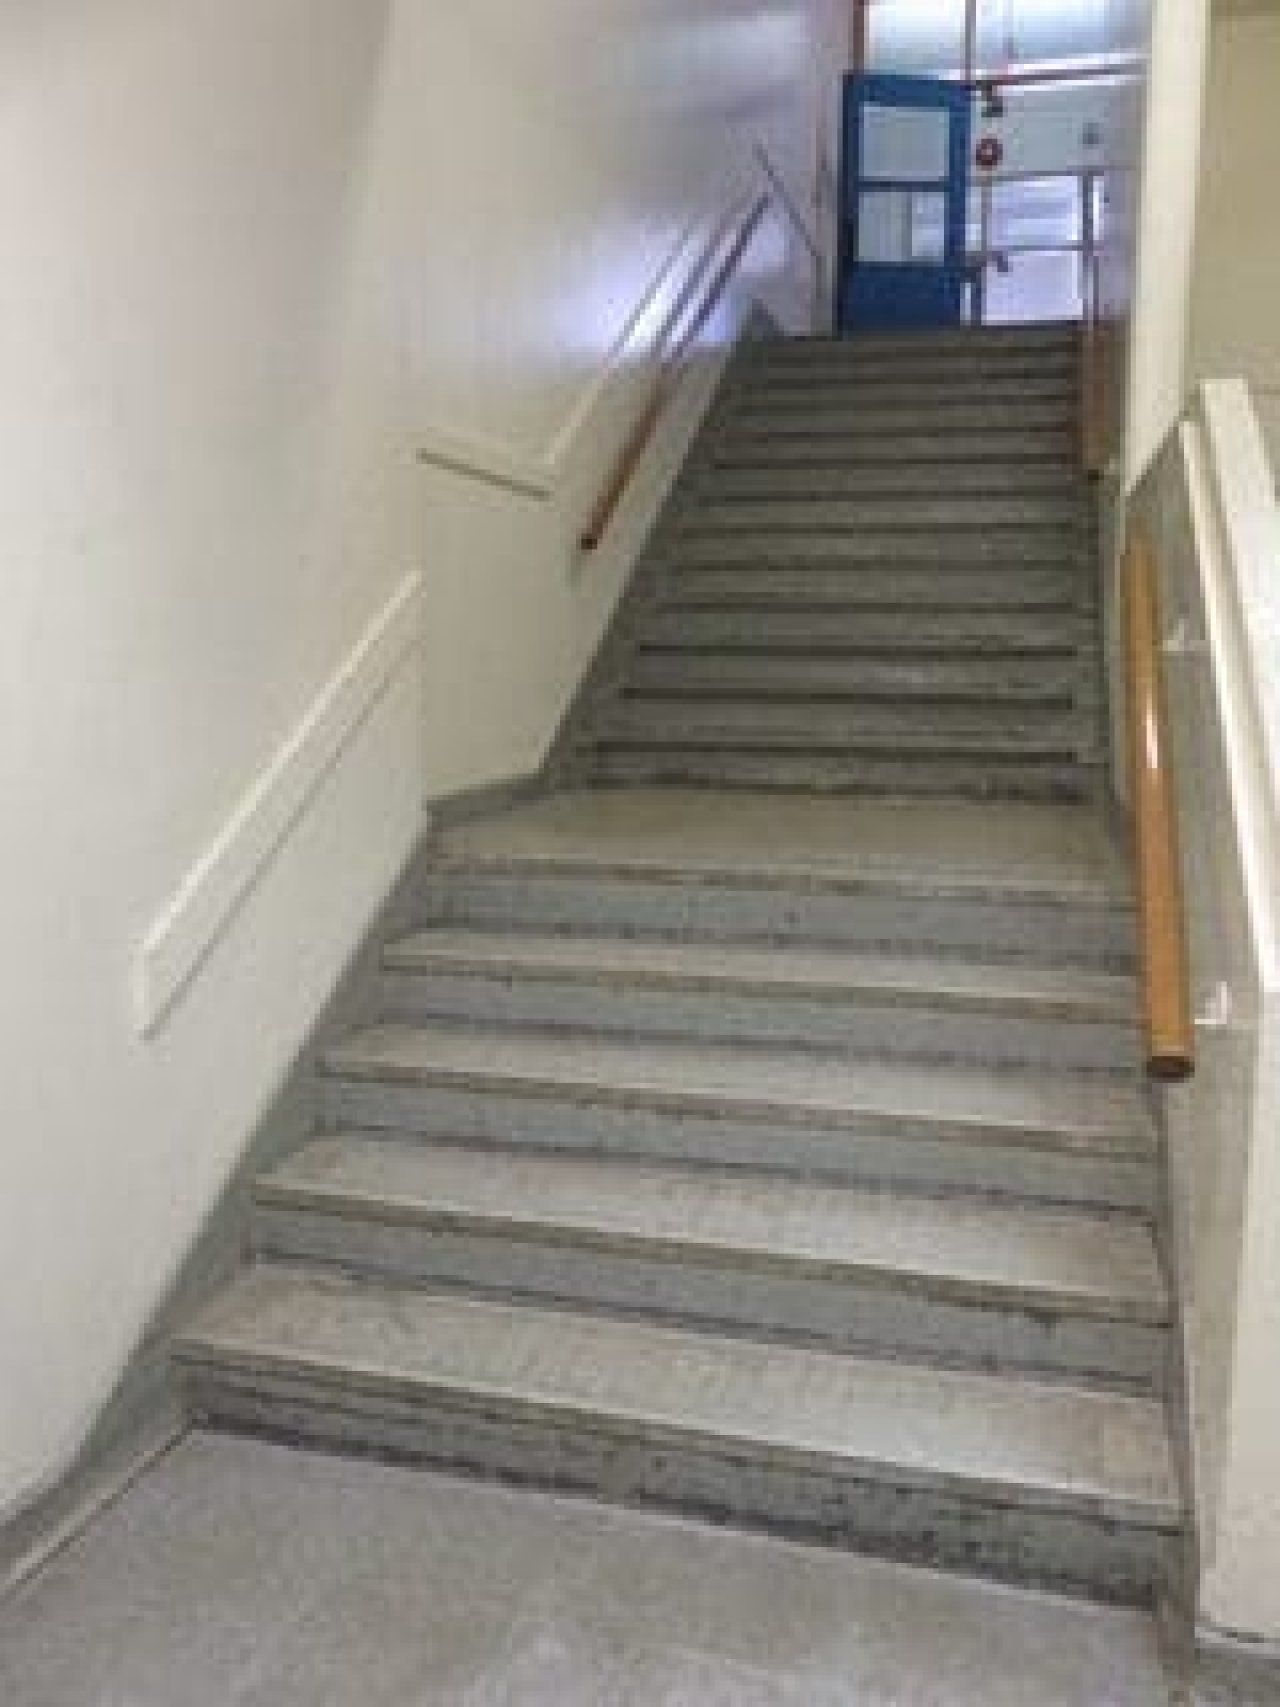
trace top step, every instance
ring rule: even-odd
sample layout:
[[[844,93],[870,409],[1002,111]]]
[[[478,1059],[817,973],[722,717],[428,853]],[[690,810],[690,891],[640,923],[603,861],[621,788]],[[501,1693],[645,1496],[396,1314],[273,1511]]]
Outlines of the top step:
[[[868,332],[846,337],[818,336],[767,340],[747,347],[749,359],[818,361],[888,352],[929,357],[968,353],[985,359],[1018,358],[1079,352],[1081,331],[1075,322],[1055,325],[1000,328],[952,328],[911,331]]]

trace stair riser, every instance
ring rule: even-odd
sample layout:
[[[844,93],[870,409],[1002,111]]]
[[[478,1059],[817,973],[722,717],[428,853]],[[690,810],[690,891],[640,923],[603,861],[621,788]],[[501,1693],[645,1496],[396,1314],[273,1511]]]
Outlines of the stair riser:
[[[1028,704],[955,706],[926,684],[914,704],[841,704],[838,700],[788,701],[761,695],[735,700],[695,697],[667,699],[630,696],[595,719],[594,727],[600,743],[636,749],[675,747],[718,750],[739,747],[803,754],[854,753],[993,757],[1005,760],[1024,755],[1070,762],[1082,748],[1082,732],[1067,707]]]
[[[658,1159],[690,1165],[748,1168],[782,1176],[860,1185],[899,1186],[936,1192],[962,1191],[1027,1200],[1154,1212],[1154,1165],[1149,1159],[994,1141],[990,1132],[920,1129],[890,1133],[888,1120],[841,1126],[776,1118],[701,1103],[688,1110],[637,1095],[613,1099],[565,1093],[561,1088],[431,1082],[408,1084],[327,1075],[321,1086],[323,1122],[331,1129],[355,1127],[446,1140],[608,1156]]]
[[[1073,661],[934,660],[918,664],[803,656],[778,659],[766,653],[754,658],[725,654],[652,650],[639,653],[630,664],[626,679],[629,696],[686,696],[719,698],[830,697],[887,709],[900,707],[908,722],[918,700],[942,699],[949,705],[968,702],[991,713],[998,705],[1012,705],[1015,719],[1021,707],[1067,711],[1076,697],[1081,671]]]
[[[1138,1052],[1133,1031],[1110,1020],[1089,1022],[1047,1017],[1040,1019],[865,998],[842,1001],[661,988],[472,971],[386,974],[382,983],[382,1013],[393,1020],[471,1020],[499,1025],[524,1025],[628,1036],[645,1035],[760,1044],[787,1044],[899,1058],[1114,1071],[1138,1068]]]
[[[732,879],[672,881],[634,877],[595,878],[585,873],[557,874],[522,868],[509,873],[478,873],[462,869],[434,874],[421,891],[422,921],[495,930],[559,930],[721,942],[785,943],[929,953],[950,952],[1129,972],[1135,963],[1132,917],[1126,906],[1072,905],[1012,894],[951,896],[869,885],[861,890],[775,889],[734,883]]]
[[[696,613],[658,609],[645,617],[637,640],[644,649],[690,652],[696,659],[711,651],[731,646],[758,655],[797,649],[836,655],[842,650],[852,659],[884,657],[919,666],[931,659],[976,655],[997,662],[1016,663],[1020,656],[1075,656],[1081,649],[1083,621],[1075,616],[1033,613],[1018,615],[997,610],[943,614],[935,611],[882,613],[733,610]]]
[[[1044,429],[1075,432],[1077,421],[1075,402],[962,401],[951,405],[932,399],[915,404],[847,405],[810,401],[807,407],[783,408],[752,400],[726,413],[725,430],[738,439],[834,433],[856,437],[896,432],[927,435],[951,433],[960,439],[975,431],[996,430],[1017,432]]]
[[[1062,501],[1078,496],[1078,478],[1072,470],[1055,464],[987,468],[975,462],[938,463],[922,467],[884,465],[879,467],[795,467],[740,469],[708,466],[688,488],[691,496],[715,494],[722,498],[757,501],[864,497],[870,499],[973,496],[985,498],[1036,493]]]
[[[968,530],[962,539],[949,529],[900,528],[890,532],[861,527],[847,533],[787,533],[762,527],[753,533],[731,531],[705,538],[668,536],[654,554],[653,567],[680,570],[701,566],[753,567],[762,572],[772,567],[819,566],[931,569],[1005,567],[1017,571],[1034,566],[1081,572],[1089,560],[1084,543],[1057,530]]]
[[[582,773],[600,784],[712,786],[872,796],[951,797],[972,800],[996,799],[1070,803],[1088,799],[1097,787],[1097,776],[1088,766],[1055,760],[1004,762],[993,756],[946,760],[906,754],[894,760],[856,754],[790,754],[744,749],[690,749],[636,750],[603,746],[591,755]]]
[[[874,529],[912,531],[931,528],[960,531],[1011,528],[1046,529],[1068,542],[1084,533],[1091,519],[1079,500],[1071,495],[994,496],[961,494],[954,496],[832,498],[714,497],[706,495],[688,504],[672,536],[678,541],[717,532],[754,529],[808,531]]]
[[[885,436],[812,434],[789,430],[772,441],[756,432],[737,438],[726,423],[708,457],[706,466],[734,470],[829,466],[841,469],[897,468],[922,463],[953,467],[961,464],[994,470],[1011,465],[1031,471],[1046,463],[1075,467],[1078,459],[1078,436],[1072,427],[1046,428],[1011,432],[993,428],[967,433],[950,431],[935,435],[902,428]]]
[[[1024,352],[995,357],[989,353],[954,350],[936,353],[923,360],[904,352],[834,351],[828,360],[788,359],[787,352],[744,360],[735,369],[729,382],[734,386],[767,388],[773,385],[809,385],[819,390],[826,385],[881,383],[922,386],[958,384],[980,386],[987,381],[1007,386],[1050,387],[1074,392],[1081,380],[1080,352],[1069,350],[1032,354]]]
[[[1122,1602],[1149,1603],[1176,1564],[1167,1534],[1107,1517],[1025,1509],[1004,1499],[967,1496],[947,1488],[891,1484],[816,1460],[753,1454],[739,1443],[707,1441],[673,1429],[631,1428],[605,1417],[533,1409],[497,1396],[454,1397],[373,1382],[340,1381],[323,1373],[223,1369],[212,1363],[188,1363],[183,1370],[183,1393],[198,1420],[321,1448],[360,1452],[630,1503],[642,1503],[834,1545],[879,1550],[896,1557],[1069,1589]]]
[[[1015,1301],[928,1296],[928,1288],[884,1274],[833,1278],[792,1265],[763,1270],[710,1252],[692,1256],[678,1249],[594,1246],[557,1231],[459,1224],[446,1217],[397,1224],[272,1204],[257,1206],[253,1224],[254,1248],[264,1256],[322,1262],[366,1278],[455,1287],[490,1297],[550,1302],[662,1319],[715,1331],[731,1331],[828,1349],[928,1356],[958,1366],[1060,1375],[1156,1391],[1162,1384],[1167,1338],[1159,1325],[1091,1318],[1048,1300],[1022,1307]]]
[[[1048,359],[1080,360],[1081,334],[1079,326],[1066,324],[1056,327],[996,327],[944,330],[859,333],[850,337],[813,336],[765,340],[744,349],[741,359],[746,363],[830,366],[845,360],[852,362],[876,358],[901,360],[915,357],[930,365],[960,358],[986,363],[1008,361],[1032,364]]]
[[[1078,604],[1080,593],[1076,576],[1067,571],[997,567],[977,570],[852,567],[823,570],[685,568],[673,575],[661,593],[664,612],[716,611],[754,620],[763,612],[820,607],[849,623],[870,611],[910,613],[910,619],[921,620],[926,612],[1027,611],[1067,616]]]
[[[730,416],[743,409],[795,410],[841,408],[871,412],[889,409],[965,410],[1002,403],[1019,412],[1028,407],[1054,407],[1066,415],[1078,408],[1079,390],[1076,376],[1062,373],[1031,376],[1017,373],[948,371],[939,374],[891,372],[882,368],[825,373],[819,376],[753,372],[728,391],[725,400],[725,414]]]

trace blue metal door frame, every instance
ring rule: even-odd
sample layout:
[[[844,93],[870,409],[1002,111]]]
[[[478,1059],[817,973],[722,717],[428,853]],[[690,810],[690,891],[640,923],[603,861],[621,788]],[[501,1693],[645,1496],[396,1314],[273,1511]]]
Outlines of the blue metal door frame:
[[[844,80],[840,260],[836,322],[842,331],[887,327],[932,327],[961,324],[965,312],[967,211],[973,99],[967,83],[883,74],[855,74]],[[860,223],[867,195],[877,192],[941,193],[945,199],[943,252],[938,260],[877,261],[860,259]],[[870,108],[942,113],[947,123],[946,176],[922,178],[867,176],[864,158],[865,115]]]

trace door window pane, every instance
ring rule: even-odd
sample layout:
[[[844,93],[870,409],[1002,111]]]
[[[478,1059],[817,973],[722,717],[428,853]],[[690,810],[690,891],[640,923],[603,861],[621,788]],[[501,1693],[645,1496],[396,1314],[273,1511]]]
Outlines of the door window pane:
[[[944,181],[948,177],[950,137],[950,116],[945,111],[868,105],[862,110],[861,175],[864,180],[898,180],[907,179]]]
[[[860,195],[858,229],[858,261],[877,264],[903,264],[910,258],[912,225],[910,193],[900,191],[865,191]]]
[[[913,262],[941,263],[946,257],[946,230],[948,198],[944,192],[914,192],[911,196],[911,216],[910,257]]]

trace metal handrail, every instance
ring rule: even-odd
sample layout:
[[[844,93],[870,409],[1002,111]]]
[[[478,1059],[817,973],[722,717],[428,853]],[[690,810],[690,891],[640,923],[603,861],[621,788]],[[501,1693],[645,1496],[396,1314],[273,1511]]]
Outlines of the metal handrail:
[[[1125,559],[1126,648],[1128,673],[1127,714],[1137,887],[1142,1017],[1148,1074],[1154,1079],[1170,1082],[1185,1080],[1195,1071],[1195,1043],[1180,862],[1176,794],[1169,743],[1160,644],[1158,576],[1155,556],[1147,534],[1136,527],[1130,534]]]
[[[766,192],[754,203],[695,313],[664,358],[648,400],[611,469],[607,481],[579,537],[580,550],[589,554],[600,547],[670,400],[686,357],[715,311],[774,198]]]
[[[757,142],[754,147],[755,157],[779,204],[809,253],[815,265],[821,266],[822,253],[819,245],[805,221],[789,189],[763,143]]]

